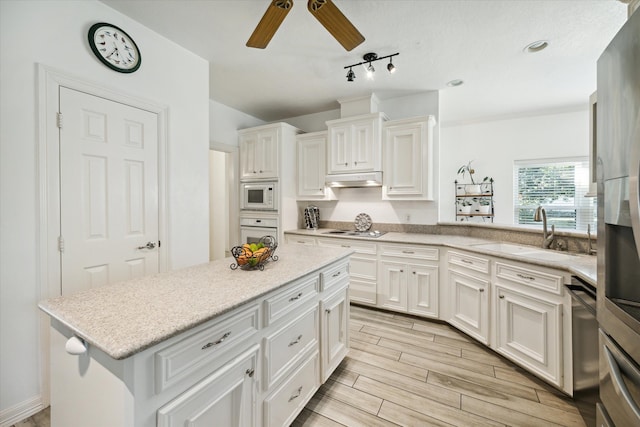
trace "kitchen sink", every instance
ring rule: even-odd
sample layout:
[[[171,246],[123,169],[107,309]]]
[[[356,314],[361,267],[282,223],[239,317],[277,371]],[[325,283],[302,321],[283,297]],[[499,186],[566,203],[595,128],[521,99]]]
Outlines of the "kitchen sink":
[[[552,261],[564,261],[576,259],[577,255],[552,250],[540,249],[530,246],[519,245],[500,242],[498,243],[487,243],[471,245],[476,248],[516,255],[525,256],[528,258]]]
[[[320,234],[334,235],[338,235],[358,237],[363,237],[376,238],[381,236],[387,232],[375,231],[367,231],[345,230],[331,230],[329,231],[325,231]]]

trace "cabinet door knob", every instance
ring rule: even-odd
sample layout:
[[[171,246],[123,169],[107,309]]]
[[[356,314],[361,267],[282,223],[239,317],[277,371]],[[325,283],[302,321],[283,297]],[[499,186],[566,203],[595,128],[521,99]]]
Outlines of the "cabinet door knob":
[[[250,376],[248,377],[253,377],[253,376],[255,372],[255,370],[251,368],[246,370],[246,375]]]
[[[402,269],[400,269],[401,274],[404,270]]]
[[[416,273],[416,271],[414,271],[411,273],[415,275]]]
[[[331,313],[331,309],[325,309],[325,311],[328,315],[329,314]]]
[[[479,291],[480,292],[485,292],[485,289],[484,288],[480,288]]]
[[[344,165],[347,166],[348,166],[348,163],[346,161]]]

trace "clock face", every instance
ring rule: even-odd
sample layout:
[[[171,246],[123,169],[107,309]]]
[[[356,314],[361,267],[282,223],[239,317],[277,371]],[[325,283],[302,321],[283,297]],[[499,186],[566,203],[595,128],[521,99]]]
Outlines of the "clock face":
[[[125,73],[131,73],[136,71],[141,65],[141,56],[136,44],[128,34],[119,28],[113,25],[105,23],[96,23],[90,29],[88,35],[89,43],[94,54],[106,65],[113,70]]]

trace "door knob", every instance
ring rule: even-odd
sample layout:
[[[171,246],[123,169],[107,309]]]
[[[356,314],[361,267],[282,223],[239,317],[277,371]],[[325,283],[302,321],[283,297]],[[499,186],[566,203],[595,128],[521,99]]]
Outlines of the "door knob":
[[[137,249],[141,250],[144,249],[154,249],[156,245],[154,242],[148,242],[146,245],[137,247]]]

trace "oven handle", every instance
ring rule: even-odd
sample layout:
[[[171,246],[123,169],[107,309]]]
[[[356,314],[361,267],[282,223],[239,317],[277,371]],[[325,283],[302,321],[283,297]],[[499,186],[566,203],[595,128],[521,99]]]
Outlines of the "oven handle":
[[[564,286],[566,286],[567,290],[576,301],[577,301],[595,317],[597,314],[596,310],[590,305],[585,300],[577,291],[583,292],[590,296],[595,302],[597,296],[590,290],[586,288],[579,285],[568,284]]]
[[[620,370],[619,363],[622,364],[627,368],[625,372],[631,379],[635,383],[640,384],[640,376],[630,365],[628,361],[616,359],[607,346],[608,345],[603,345],[604,353],[612,378],[612,383],[617,395],[624,399],[627,405],[633,412],[636,418],[640,420],[640,409],[634,400],[626,386]]]

